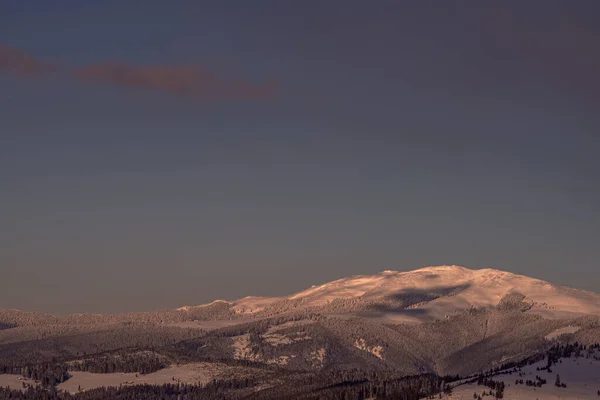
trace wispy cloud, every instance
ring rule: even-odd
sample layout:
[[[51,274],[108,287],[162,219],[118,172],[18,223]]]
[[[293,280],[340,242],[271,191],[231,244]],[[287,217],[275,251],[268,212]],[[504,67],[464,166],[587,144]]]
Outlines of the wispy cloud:
[[[276,80],[261,84],[257,84],[237,78],[228,77],[200,66],[193,65],[175,66],[137,66],[120,63],[105,63],[83,67],[73,72],[73,76],[81,82],[93,82],[121,87],[154,91],[202,100],[207,99],[242,99],[255,100],[274,98],[279,88]]]
[[[57,75],[82,83],[92,83],[109,85],[134,90],[141,90],[172,95],[196,101],[241,100],[268,100],[276,97],[279,91],[279,83],[275,78],[262,83],[256,83],[218,71],[208,69],[201,65],[163,66],[155,66],[133,65],[121,62],[110,62],[93,64],[78,68],[58,68],[56,64],[50,62],[39,60],[17,48],[5,45],[0,45],[0,73],[4,72],[14,76],[27,78],[36,77],[46,77]]]
[[[57,71],[57,66],[50,62],[42,60],[38,60],[19,49],[13,47],[8,45],[4,45],[0,44],[0,72],[4,72],[14,76],[25,77],[44,77],[52,74]]]

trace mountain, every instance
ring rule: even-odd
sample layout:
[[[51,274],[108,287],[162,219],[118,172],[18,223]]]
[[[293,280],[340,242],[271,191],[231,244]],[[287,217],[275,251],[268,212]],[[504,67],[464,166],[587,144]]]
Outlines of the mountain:
[[[177,379],[192,384],[222,377],[254,379],[262,385],[275,380],[286,382],[308,374],[311,383],[328,375],[327,382],[358,375],[391,379],[407,376],[470,375],[536,356],[558,343],[576,342],[588,346],[600,342],[600,295],[557,285],[520,275],[492,269],[473,270],[457,266],[436,266],[407,272],[385,271],[374,275],[343,278],[284,297],[248,297],[233,301],[218,300],[208,304],[151,312],[119,314],[84,314],[60,316],[0,309],[0,371],[11,372],[42,363],[61,363],[74,371],[66,387],[80,386],[85,389],[105,385],[129,382],[162,384]],[[108,372],[135,373],[145,371],[145,378],[122,375],[110,378]],[[86,375],[92,373],[104,373],[92,379]]]
[[[493,269],[472,270],[457,266],[440,266],[424,268],[408,272],[386,271],[375,275],[344,278],[305,290],[284,298],[264,298],[249,297],[232,302],[232,309],[239,313],[264,313],[270,310],[285,308],[287,303],[293,308],[318,309],[325,312],[365,312],[374,311],[378,313],[390,310],[396,314],[372,315],[378,318],[386,317],[398,322],[413,323],[431,322],[473,308],[484,308],[497,306],[505,296],[514,293],[526,293],[526,301],[530,306],[528,312],[548,318],[562,318],[593,314],[600,315],[600,295],[593,293],[554,285],[544,281]],[[402,313],[397,310],[413,310]]]

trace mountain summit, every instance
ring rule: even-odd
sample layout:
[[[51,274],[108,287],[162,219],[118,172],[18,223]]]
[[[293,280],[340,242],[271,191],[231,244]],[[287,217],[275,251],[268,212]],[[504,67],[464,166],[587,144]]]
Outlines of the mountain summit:
[[[527,312],[553,319],[593,314],[600,315],[600,295],[556,285],[537,279],[493,269],[474,270],[454,265],[427,267],[407,272],[392,271],[388,270],[377,274],[347,277],[301,291],[286,297],[248,297],[233,302],[233,309],[240,314],[264,313],[270,309],[304,308],[333,313],[345,312],[380,318],[388,318],[396,323],[429,322],[474,308],[488,308],[498,306],[506,296],[522,295],[521,301]],[[399,311],[412,310],[404,313]]]

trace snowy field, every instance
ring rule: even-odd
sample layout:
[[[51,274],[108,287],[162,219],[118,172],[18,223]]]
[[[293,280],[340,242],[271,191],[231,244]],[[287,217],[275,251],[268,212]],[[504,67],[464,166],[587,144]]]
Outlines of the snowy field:
[[[117,387],[127,385],[140,385],[145,384],[160,385],[178,382],[188,384],[203,385],[216,378],[228,378],[249,376],[253,374],[265,374],[261,371],[254,368],[233,366],[217,363],[200,362],[176,366],[172,366],[146,375],[133,373],[111,373],[105,374],[75,371],[70,372],[72,377],[56,387],[60,390],[75,393],[81,390],[88,390],[105,386]],[[12,389],[23,389],[23,382],[32,385],[38,385],[32,380],[26,379],[19,375],[0,374],[0,387],[8,387]]]
[[[548,400],[561,399],[565,400],[588,399],[600,399],[598,392],[600,388],[600,361],[585,357],[562,359],[562,363],[551,366],[552,374],[545,371],[537,371],[536,368],[546,366],[546,360],[529,366],[523,367],[521,372],[522,376],[516,373],[495,376],[492,380],[505,382],[506,388],[504,394],[504,399],[511,400],[525,400],[529,399]],[[458,400],[474,399],[474,393],[481,395],[484,390],[489,393],[489,388],[475,384],[467,384],[455,388],[452,395],[443,398]],[[540,388],[529,387],[521,384],[515,385],[516,379],[535,380],[536,375],[548,381]],[[567,388],[559,388],[554,385],[557,373],[560,377],[560,381],[566,384]],[[487,396],[482,398],[492,399],[493,397]]]
[[[23,382],[30,385],[37,386],[37,384],[32,380],[27,379],[20,375],[6,374],[0,374],[0,387],[8,387],[12,389],[18,390],[19,389],[23,389]]]

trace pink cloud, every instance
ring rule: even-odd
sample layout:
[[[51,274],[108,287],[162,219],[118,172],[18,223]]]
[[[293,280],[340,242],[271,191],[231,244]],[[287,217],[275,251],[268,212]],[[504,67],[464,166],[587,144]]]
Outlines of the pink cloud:
[[[89,65],[74,69],[65,68],[60,70],[61,76],[82,83],[92,83],[109,85],[124,88],[142,90],[173,95],[196,101],[240,100],[268,100],[276,97],[279,91],[279,84],[275,78],[262,83],[255,83],[245,79],[239,78],[217,71],[211,71],[200,65],[166,66],[140,66],[117,62],[108,62]],[[46,77],[60,71],[55,64],[39,60],[14,47],[0,44],[0,73],[5,72],[11,75],[21,77]]]
[[[257,84],[244,80],[225,76],[196,65],[172,66],[136,66],[119,63],[104,63],[84,67],[73,72],[74,77],[83,82],[93,82],[128,88],[139,89],[165,93],[202,100],[207,99],[239,99],[256,100],[272,98],[276,96],[278,89],[277,81],[272,81],[261,84]]]
[[[42,77],[54,73],[57,69],[55,65],[49,62],[38,60],[22,51],[11,46],[0,44],[0,72],[5,72],[14,76],[23,77]]]

